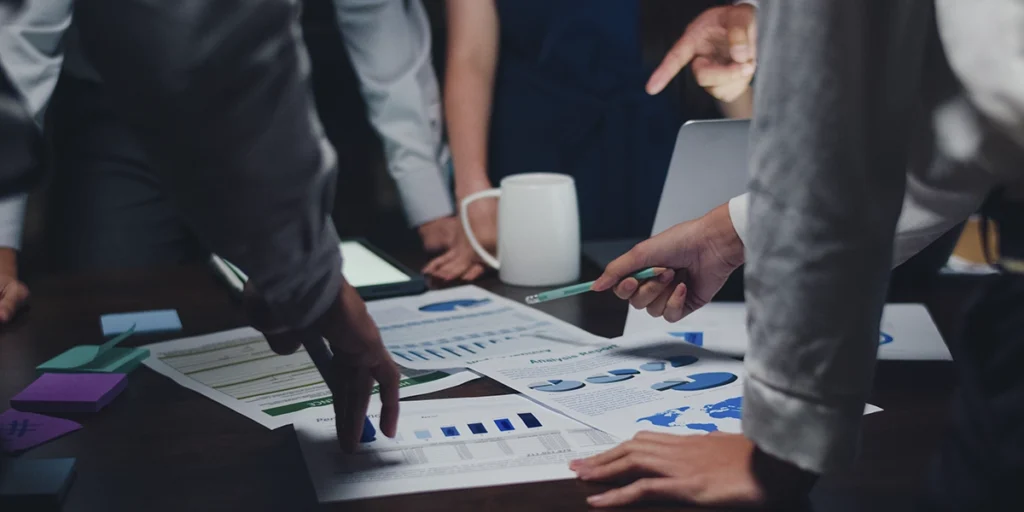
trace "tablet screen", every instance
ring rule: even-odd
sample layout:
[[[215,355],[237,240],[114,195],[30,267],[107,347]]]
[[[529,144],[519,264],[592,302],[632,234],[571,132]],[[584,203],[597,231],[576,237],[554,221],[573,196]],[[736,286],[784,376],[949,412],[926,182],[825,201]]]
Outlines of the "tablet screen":
[[[358,242],[354,241],[345,241],[340,244],[343,261],[343,275],[348,282],[356,288],[410,281],[411,277],[398,269]]]

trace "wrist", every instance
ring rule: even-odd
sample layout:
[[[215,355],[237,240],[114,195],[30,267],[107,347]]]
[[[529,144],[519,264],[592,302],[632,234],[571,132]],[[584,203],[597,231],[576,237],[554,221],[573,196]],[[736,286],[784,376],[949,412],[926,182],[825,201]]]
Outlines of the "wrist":
[[[743,264],[745,260],[745,247],[735,227],[727,203],[715,208],[705,216],[709,226],[707,233],[710,242],[709,247],[721,260],[734,268]]]
[[[482,170],[472,176],[461,179],[456,178],[455,189],[456,197],[460,200],[471,194],[484,190],[489,189],[493,187],[485,171]]]

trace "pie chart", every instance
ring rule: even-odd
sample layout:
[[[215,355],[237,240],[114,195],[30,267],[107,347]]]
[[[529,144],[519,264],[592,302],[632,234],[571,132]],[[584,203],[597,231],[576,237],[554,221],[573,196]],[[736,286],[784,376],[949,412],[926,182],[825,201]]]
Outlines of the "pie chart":
[[[458,299],[456,300],[434,303],[421,306],[418,310],[425,312],[449,312],[461,309],[467,309],[487,304],[490,302],[490,299]]]
[[[640,365],[640,369],[644,371],[663,371],[665,368],[666,362],[648,362]]]
[[[892,342],[894,338],[890,335],[886,333],[882,332],[880,332],[880,338],[879,345],[884,345]]]
[[[703,332],[672,332],[668,334],[682,339],[688,343],[698,346],[703,346]]]
[[[668,359],[669,362],[673,368],[685,366],[692,364],[698,361],[697,357],[690,355],[686,355],[684,356],[680,356],[672,357]]]
[[[584,383],[577,381],[552,379],[550,380],[533,383],[529,385],[530,388],[538,391],[547,392],[565,392],[575,390],[584,387]]]
[[[669,389],[679,391],[698,391],[710,389],[726,385],[737,380],[737,375],[726,372],[709,372],[707,373],[701,373],[688,376],[689,381],[664,381],[653,384],[651,388],[657,391],[665,391]]]
[[[598,384],[605,384],[619,382],[631,379],[634,377],[631,375],[595,375],[597,376],[588,377],[586,380],[591,383]]]

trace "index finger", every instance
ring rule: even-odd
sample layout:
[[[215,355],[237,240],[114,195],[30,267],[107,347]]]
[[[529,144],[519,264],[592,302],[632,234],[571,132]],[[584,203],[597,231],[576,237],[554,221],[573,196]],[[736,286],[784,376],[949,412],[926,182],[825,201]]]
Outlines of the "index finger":
[[[754,61],[756,52],[756,15],[755,8],[749,5],[741,5],[732,7],[728,12],[726,18],[726,27],[730,48],[730,56],[734,61],[742,63]]]
[[[694,57],[696,50],[695,39],[688,28],[665,56],[662,61],[652,74],[646,86],[647,93],[653,95],[662,91],[665,87]]]
[[[608,264],[601,276],[597,279],[592,287],[594,291],[604,291],[609,289],[630,275],[638,271],[648,267],[646,253],[642,243],[636,246],[625,254],[614,260]]]

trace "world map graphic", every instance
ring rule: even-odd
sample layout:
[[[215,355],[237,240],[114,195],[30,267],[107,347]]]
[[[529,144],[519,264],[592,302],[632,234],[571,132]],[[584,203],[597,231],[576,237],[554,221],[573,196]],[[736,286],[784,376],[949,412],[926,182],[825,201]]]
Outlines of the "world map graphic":
[[[672,409],[637,419],[637,423],[648,422],[654,426],[672,428],[679,428],[702,433],[719,431],[738,432],[741,415],[742,397],[733,397],[719,402],[695,408],[687,406]]]

